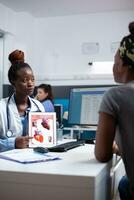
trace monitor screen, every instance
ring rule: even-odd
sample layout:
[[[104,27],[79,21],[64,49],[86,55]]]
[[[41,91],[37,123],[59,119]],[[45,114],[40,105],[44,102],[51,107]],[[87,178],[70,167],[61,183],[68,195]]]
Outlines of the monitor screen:
[[[68,123],[74,125],[96,125],[98,124],[98,121],[99,113],[98,113],[101,101],[105,91],[106,91],[112,86],[103,87],[97,86],[99,87],[83,88],[74,88],[70,90],[69,108],[68,119]]]
[[[59,123],[60,126],[62,123],[63,109],[63,108],[62,104],[54,104],[54,108],[56,113],[56,119]]]

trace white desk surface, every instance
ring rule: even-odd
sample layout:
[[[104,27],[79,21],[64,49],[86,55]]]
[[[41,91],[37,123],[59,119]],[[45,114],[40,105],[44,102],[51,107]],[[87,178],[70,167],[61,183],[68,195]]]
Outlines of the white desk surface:
[[[92,145],[86,144],[86,145],[79,147],[76,148],[64,153],[53,153],[57,155],[62,159],[60,160],[50,161],[46,162],[27,164],[22,164],[14,162],[1,159],[0,160],[0,171],[4,171],[25,172],[38,173],[57,174],[73,175],[92,176],[97,176],[97,174],[107,165],[103,163],[100,163],[95,159],[94,154],[94,145]],[[27,151],[32,151],[32,149],[27,149]],[[22,149],[22,151],[26,151],[26,149]]]
[[[91,199],[100,200],[100,199],[107,200],[106,192],[107,194],[107,179],[110,175],[109,168],[107,163],[100,163],[95,160],[94,153],[94,145],[87,144],[76,148],[64,153],[57,153],[61,159],[61,160],[50,161],[46,162],[30,164],[22,164],[11,161],[0,159],[0,192],[2,200],[6,200],[10,199],[17,200],[31,199],[34,200],[37,196],[35,192],[38,188],[38,192],[43,194],[47,198],[40,197],[40,199],[38,194],[38,200],[52,200],[53,198],[56,200],[68,200],[66,199],[73,200],[87,200]],[[32,191],[34,193],[33,195],[28,191]],[[27,149],[27,151],[32,151],[32,149]],[[104,184],[101,184],[102,180]],[[13,198],[10,198],[12,194]]]

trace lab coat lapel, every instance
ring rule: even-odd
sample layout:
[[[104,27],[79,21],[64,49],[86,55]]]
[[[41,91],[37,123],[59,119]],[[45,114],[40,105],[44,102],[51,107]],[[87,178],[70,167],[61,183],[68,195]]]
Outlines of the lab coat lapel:
[[[14,99],[14,95],[13,94],[9,102],[9,110],[10,116],[9,118],[12,129],[12,131],[18,134],[19,135],[23,134],[22,133],[22,125],[18,110]]]

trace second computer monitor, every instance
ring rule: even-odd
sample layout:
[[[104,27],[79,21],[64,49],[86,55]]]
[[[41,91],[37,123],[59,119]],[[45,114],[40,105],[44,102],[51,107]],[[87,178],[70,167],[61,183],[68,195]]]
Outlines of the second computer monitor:
[[[68,122],[69,124],[80,125],[97,125],[98,123],[98,118],[99,114],[98,113],[101,101],[104,94],[111,86],[107,86],[109,87],[100,87],[82,88],[74,88],[70,90],[69,109],[69,117]]]

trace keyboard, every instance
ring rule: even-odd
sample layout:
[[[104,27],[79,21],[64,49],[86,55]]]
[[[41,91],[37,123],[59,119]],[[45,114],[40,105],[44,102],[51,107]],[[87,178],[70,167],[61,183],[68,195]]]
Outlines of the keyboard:
[[[65,152],[69,150],[77,147],[85,144],[85,141],[81,140],[77,141],[72,141],[61,144],[48,148],[49,151],[52,152]]]

